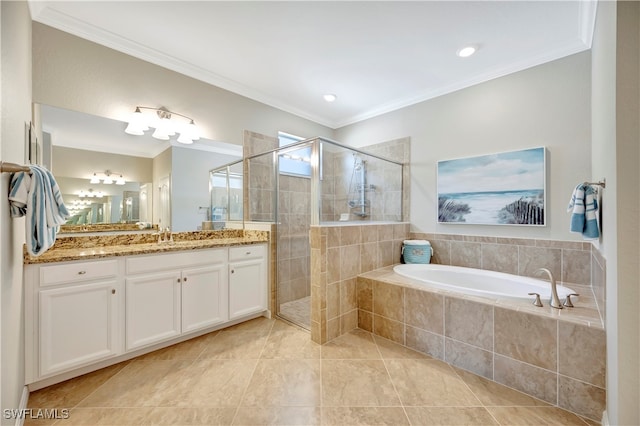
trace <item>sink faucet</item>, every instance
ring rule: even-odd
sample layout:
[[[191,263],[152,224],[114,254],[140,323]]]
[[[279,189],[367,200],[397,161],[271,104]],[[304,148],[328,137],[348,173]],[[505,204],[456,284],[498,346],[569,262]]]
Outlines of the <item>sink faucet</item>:
[[[553,308],[560,309],[564,309],[559,299],[557,292],[556,281],[553,276],[550,270],[546,268],[540,268],[534,272],[535,276],[541,273],[546,273],[549,279],[551,287],[551,295],[550,304]]]
[[[164,227],[166,228],[160,228],[158,235],[158,242],[159,244],[164,243],[173,243],[173,235],[171,232],[169,227]]]

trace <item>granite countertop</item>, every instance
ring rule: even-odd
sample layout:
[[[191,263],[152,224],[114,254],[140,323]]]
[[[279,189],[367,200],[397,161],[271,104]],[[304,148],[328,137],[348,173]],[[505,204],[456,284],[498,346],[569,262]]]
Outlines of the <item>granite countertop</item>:
[[[218,231],[206,231],[173,233],[173,242],[158,243],[158,234],[125,234],[98,236],[77,236],[69,237],[59,236],[53,247],[38,257],[30,256],[24,249],[24,264],[34,264],[81,260],[97,259],[110,257],[170,252],[240,245],[264,243],[268,241],[269,233],[265,231],[243,230],[220,230]]]

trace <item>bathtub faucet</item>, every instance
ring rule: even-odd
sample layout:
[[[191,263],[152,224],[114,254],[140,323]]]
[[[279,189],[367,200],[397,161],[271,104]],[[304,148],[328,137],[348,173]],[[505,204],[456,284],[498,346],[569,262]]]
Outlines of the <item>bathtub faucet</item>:
[[[564,309],[559,299],[557,292],[557,287],[556,281],[553,276],[550,270],[546,268],[540,268],[533,273],[538,276],[541,273],[546,273],[549,279],[551,287],[551,293],[550,304],[553,308],[560,309]]]

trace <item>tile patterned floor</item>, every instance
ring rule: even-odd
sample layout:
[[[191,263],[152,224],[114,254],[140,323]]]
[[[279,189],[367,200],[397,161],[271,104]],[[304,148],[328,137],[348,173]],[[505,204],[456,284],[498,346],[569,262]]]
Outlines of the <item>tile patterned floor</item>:
[[[515,391],[357,329],[321,347],[310,341],[308,333],[281,321],[259,318],[251,321],[154,352],[32,393],[29,399],[29,408],[69,409],[69,419],[51,421],[27,419],[25,425],[365,425],[594,425],[597,424]]]
[[[280,310],[279,314],[284,318],[307,329],[310,329],[310,296],[308,296],[303,298],[284,303],[280,305]]]

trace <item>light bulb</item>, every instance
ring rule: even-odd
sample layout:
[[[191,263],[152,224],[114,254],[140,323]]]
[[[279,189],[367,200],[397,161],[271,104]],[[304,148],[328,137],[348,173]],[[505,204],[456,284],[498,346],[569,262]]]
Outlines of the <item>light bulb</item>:
[[[125,180],[124,180],[122,175],[121,174],[117,180],[116,180],[115,184],[118,185],[125,185]]]
[[[466,58],[472,55],[477,51],[476,47],[472,46],[467,46],[457,51],[457,55],[462,58]]]
[[[143,135],[145,131],[149,130],[149,128],[142,113],[141,112],[138,106],[135,111],[130,117],[128,125],[126,129],[125,128],[125,133],[133,135]]]
[[[161,118],[158,122],[156,129],[152,135],[155,138],[161,140],[169,140],[170,136],[173,134],[170,128],[169,118]]]
[[[90,180],[90,183],[93,184],[98,184],[100,183],[100,179],[98,178],[96,173],[95,172]]]
[[[111,175],[106,175],[106,176],[103,180],[103,184],[113,184],[113,179],[109,176]]]

